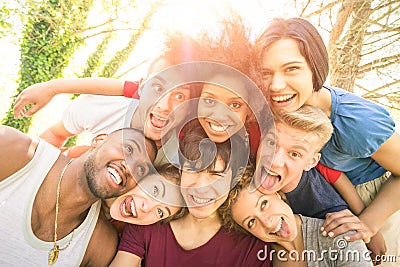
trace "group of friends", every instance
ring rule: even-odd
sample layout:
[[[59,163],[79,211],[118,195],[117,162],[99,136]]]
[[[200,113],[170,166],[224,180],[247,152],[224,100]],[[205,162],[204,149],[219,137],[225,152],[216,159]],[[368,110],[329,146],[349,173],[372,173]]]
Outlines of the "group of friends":
[[[38,137],[31,137],[7,126],[0,127],[0,212],[0,247],[2,254],[0,265],[15,266],[42,266],[47,264],[62,266],[345,266],[369,266],[388,263],[381,260],[385,254],[400,255],[400,234],[398,230],[400,202],[395,199],[400,187],[400,168],[397,162],[400,152],[400,139],[393,120],[384,108],[344,90],[326,85],[329,68],[327,50],[319,33],[311,23],[302,18],[274,19],[253,42],[250,37],[251,30],[238,18],[222,22],[219,35],[205,33],[196,39],[177,33],[168,35],[163,53],[151,61],[146,78],[135,82],[104,78],[58,79],[30,86],[18,96],[14,108],[16,118],[33,115],[59,93],[76,93],[83,94],[71,102],[58,122],[52,125]],[[66,149],[62,147],[67,139],[86,130],[93,136],[92,144]]]

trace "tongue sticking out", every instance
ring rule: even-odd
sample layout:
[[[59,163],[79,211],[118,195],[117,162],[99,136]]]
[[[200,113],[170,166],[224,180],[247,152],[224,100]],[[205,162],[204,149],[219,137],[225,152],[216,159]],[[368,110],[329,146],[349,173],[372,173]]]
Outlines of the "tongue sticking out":
[[[278,183],[279,181],[279,177],[277,176],[267,174],[263,176],[262,180],[262,184],[261,184],[263,188],[270,191],[274,189]]]
[[[164,124],[165,124],[166,120],[162,119],[160,119],[156,117],[154,116],[155,115],[151,116],[151,121],[152,125],[158,128],[163,128]]]
[[[281,237],[286,238],[288,238],[290,235],[290,230],[289,226],[285,220],[282,220],[281,228],[280,229],[276,234]]]

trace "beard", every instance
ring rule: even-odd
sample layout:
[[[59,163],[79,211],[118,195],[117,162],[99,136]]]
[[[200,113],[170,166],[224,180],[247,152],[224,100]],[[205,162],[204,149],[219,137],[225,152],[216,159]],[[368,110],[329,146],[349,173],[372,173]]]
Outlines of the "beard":
[[[84,164],[84,171],[86,179],[87,184],[92,194],[97,198],[102,199],[106,199],[116,197],[120,195],[118,192],[110,192],[109,188],[108,188],[103,184],[100,183],[99,179],[97,179],[98,172],[96,168],[95,162],[97,153],[97,150],[94,150],[89,156],[86,160]]]

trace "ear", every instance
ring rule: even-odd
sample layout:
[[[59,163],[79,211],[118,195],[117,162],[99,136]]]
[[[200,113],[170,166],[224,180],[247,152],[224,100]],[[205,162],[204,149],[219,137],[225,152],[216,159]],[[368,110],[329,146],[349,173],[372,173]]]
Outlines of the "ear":
[[[316,166],[320,159],[321,155],[320,153],[315,153],[314,155],[309,161],[306,165],[304,169],[305,171],[309,171],[312,168]]]
[[[107,138],[109,136],[106,134],[100,134],[98,135],[92,139],[91,146],[93,148],[95,148],[102,144]]]

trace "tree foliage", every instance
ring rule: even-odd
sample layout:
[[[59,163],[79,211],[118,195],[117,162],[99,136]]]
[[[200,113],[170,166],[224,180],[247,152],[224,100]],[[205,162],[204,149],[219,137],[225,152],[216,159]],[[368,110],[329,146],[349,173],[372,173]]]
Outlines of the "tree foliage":
[[[84,25],[87,14],[92,1],[67,1],[51,0],[42,2],[29,2],[20,44],[20,61],[19,82],[17,90],[17,94],[13,97],[12,103],[21,91],[30,85],[41,82],[61,77],[63,71],[67,65],[71,56],[74,52],[76,47],[82,43],[82,39],[79,33]],[[29,129],[31,118],[14,119],[13,114],[13,104],[6,115],[2,123],[14,127],[26,133]]]
[[[317,22],[320,27],[329,33],[328,49],[330,54],[330,82],[333,86],[337,86],[352,92],[356,90],[364,97],[393,109],[400,110],[400,93],[398,89],[400,82],[399,76],[400,72],[400,52],[398,48],[400,44],[400,2],[396,0],[345,0],[341,1],[321,0],[319,5],[314,5],[315,1],[307,0],[292,0],[301,16],[312,19]]]

